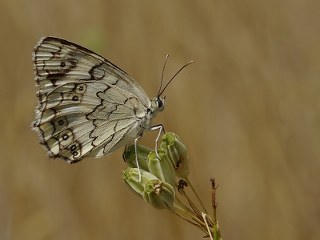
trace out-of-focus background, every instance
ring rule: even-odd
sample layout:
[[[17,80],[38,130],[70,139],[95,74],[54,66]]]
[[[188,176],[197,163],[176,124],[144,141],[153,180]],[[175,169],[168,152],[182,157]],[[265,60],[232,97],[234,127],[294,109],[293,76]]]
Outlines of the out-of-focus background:
[[[320,28],[319,0],[263,1],[244,0],[162,1],[86,0],[26,1],[0,0],[0,108],[1,112],[0,167],[0,239],[28,240],[101,239],[202,239],[202,233],[169,212],[153,209],[128,190],[120,178],[125,165],[122,160],[122,150],[101,159],[87,159],[75,165],[68,165],[63,160],[49,160],[31,127],[36,101],[31,55],[33,48],[41,36],[52,35],[73,41],[95,51],[121,67],[137,80],[151,97],[155,96],[159,86],[161,71],[166,53],[171,53],[165,79],[169,79],[184,63],[193,60],[197,62],[186,69],[166,91],[166,110],[157,117],[156,123],[163,123],[166,130],[176,132],[188,147],[190,158],[191,179],[209,209],[210,205],[210,177],[215,177],[218,184],[218,217],[224,239],[319,239],[320,229]],[[155,133],[145,133],[142,143],[153,146]]]

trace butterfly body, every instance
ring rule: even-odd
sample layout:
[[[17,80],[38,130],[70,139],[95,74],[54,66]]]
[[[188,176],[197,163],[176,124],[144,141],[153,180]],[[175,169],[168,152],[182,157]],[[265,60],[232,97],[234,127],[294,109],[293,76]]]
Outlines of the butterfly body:
[[[140,137],[144,130],[152,129],[152,120],[158,112],[164,109],[164,98],[159,96],[151,100],[140,86],[125,72],[101,56],[83,47],[65,40],[52,37],[46,37],[41,39],[35,48],[33,54],[34,69],[36,76],[36,84],[39,88],[37,95],[39,102],[33,127],[39,135],[40,141],[49,152],[49,156],[61,158],[70,163],[75,163],[88,156],[99,157],[112,152],[121,147]]]

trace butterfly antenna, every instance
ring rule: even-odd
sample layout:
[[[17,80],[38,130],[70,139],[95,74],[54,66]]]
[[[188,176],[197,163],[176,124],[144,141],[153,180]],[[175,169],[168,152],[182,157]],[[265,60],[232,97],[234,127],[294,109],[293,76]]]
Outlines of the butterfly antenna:
[[[165,69],[168,61],[169,55],[168,53],[165,58],[165,60],[162,71],[161,78],[160,86],[157,96],[161,96],[158,94],[160,94],[163,83],[163,78]]]
[[[195,63],[195,61],[191,61],[181,67],[174,75],[165,86],[158,94],[158,96],[161,96],[162,94],[168,86],[173,80],[182,70],[188,66],[193,63]]]

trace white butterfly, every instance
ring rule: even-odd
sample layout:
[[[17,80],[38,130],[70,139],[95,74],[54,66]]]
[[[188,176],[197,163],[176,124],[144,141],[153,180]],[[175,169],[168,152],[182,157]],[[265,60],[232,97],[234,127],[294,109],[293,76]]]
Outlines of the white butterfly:
[[[152,126],[152,120],[158,112],[164,110],[164,99],[161,95],[166,87],[177,74],[172,78],[161,92],[161,87],[157,96],[151,100],[140,86],[125,72],[101,56],[83,47],[65,40],[52,37],[43,37],[36,46],[33,53],[33,57],[36,85],[40,88],[37,93],[39,104],[36,109],[36,116],[32,128],[39,133],[40,141],[49,151],[49,156],[61,158],[70,163],[75,163],[88,156],[100,157],[113,151],[139,138],[145,130],[152,130],[159,129],[159,136],[162,129],[162,125]]]

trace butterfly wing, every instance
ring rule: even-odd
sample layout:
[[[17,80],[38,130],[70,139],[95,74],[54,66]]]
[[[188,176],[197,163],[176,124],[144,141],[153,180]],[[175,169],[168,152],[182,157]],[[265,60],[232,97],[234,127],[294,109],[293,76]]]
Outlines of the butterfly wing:
[[[138,136],[142,130],[137,121],[137,114],[143,114],[150,105],[150,101],[143,89],[125,72],[104,58],[85,48],[65,40],[52,37],[44,37],[36,46],[33,53],[34,69],[36,76],[36,82],[39,89],[37,93],[39,104],[36,110],[36,118],[33,124],[34,129],[39,133],[41,143],[47,148],[50,156],[62,158],[70,163],[79,161],[86,156],[93,156],[98,157],[111,152],[124,145]]]

